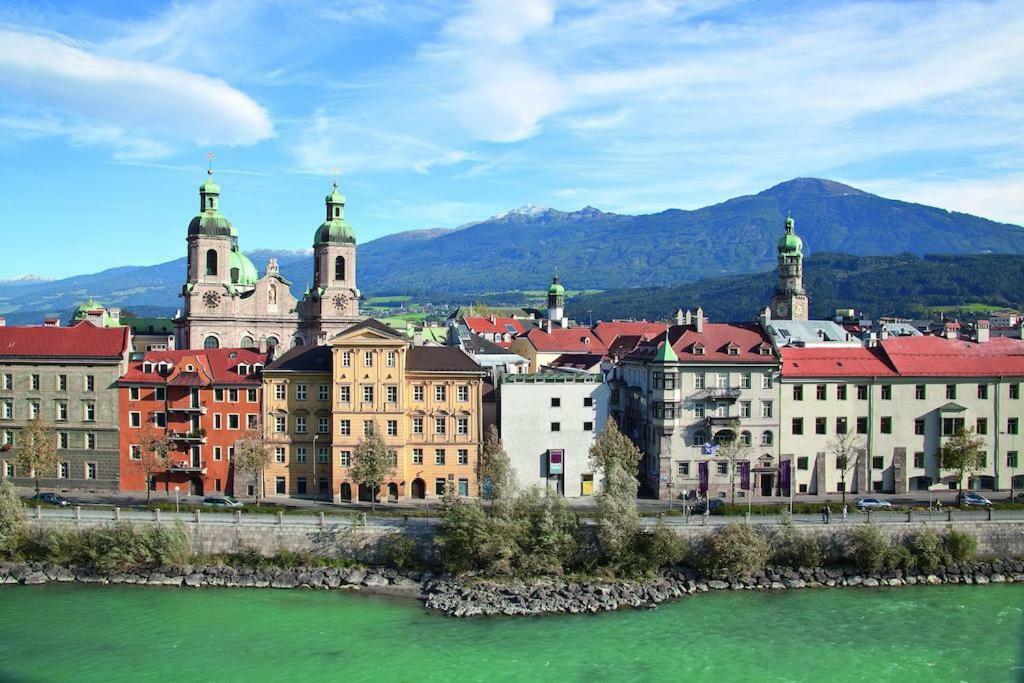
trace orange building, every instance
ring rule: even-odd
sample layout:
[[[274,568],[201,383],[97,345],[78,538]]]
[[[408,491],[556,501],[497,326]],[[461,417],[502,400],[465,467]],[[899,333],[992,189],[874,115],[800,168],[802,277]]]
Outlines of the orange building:
[[[252,349],[224,349],[152,351],[132,356],[127,371],[119,381],[121,491],[157,490],[172,491],[178,486],[183,493],[201,495],[215,492],[250,494],[251,490],[238,491],[231,462],[235,444],[249,428],[259,426],[261,410],[262,372],[268,355]],[[152,473],[146,471],[146,461],[151,457],[142,450],[147,435],[168,436],[172,445],[169,467]]]

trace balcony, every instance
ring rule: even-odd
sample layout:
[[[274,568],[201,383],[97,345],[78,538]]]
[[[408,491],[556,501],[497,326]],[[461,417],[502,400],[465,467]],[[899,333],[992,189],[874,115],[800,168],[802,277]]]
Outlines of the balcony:
[[[743,389],[737,388],[728,388],[710,387],[698,391],[687,398],[695,401],[714,400],[727,401],[731,402],[736,401],[741,395]]]
[[[199,458],[191,461],[182,461],[172,462],[168,467],[168,472],[189,473],[195,473],[206,474],[207,470],[206,466]]]
[[[205,415],[207,412],[207,407],[204,401],[197,406],[177,405],[168,404],[166,409],[168,412],[172,412],[190,414]]]
[[[206,432],[203,428],[197,431],[182,432],[178,431],[168,431],[169,438],[175,441],[182,441],[187,443],[200,444],[206,444]]]
[[[705,418],[706,425],[709,427],[725,427],[734,429],[740,427],[740,418],[733,416],[709,416]]]

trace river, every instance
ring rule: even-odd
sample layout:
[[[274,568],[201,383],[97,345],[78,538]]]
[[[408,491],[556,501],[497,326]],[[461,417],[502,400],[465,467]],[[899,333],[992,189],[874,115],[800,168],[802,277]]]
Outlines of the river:
[[[0,587],[0,680],[7,681],[327,681],[629,681],[1024,681],[1024,585],[1006,585],[807,590],[773,593],[713,592],[647,611],[625,611],[595,615],[460,620],[425,613],[415,601],[334,592],[244,589],[200,589],[51,584]]]

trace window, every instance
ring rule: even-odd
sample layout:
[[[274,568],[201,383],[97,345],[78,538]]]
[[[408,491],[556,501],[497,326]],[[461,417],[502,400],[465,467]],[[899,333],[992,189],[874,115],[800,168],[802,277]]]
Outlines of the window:
[[[317,419],[317,433],[321,434],[325,434],[329,432],[329,417],[323,416],[319,416]]]
[[[57,421],[66,421],[68,418],[68,406],[67,402],[63,401],[58,401],[56,404],[56,410],[55,412]]]
[[[3,438],[2,442],[4,445],[8,445],[12,447],[16,445],[15,442],[15,432],[11,430],[5,430],[3,434]]]
[[[413,464],[423,464],[423,448],[413,448],[412,459]]]
[[[751,373],[747,372],[745,373],[741,373],[740,377],[742,389],[752,389],[752,377]]]
[[[275,495],[286,495],[287,491],[287,487],[286,478],[283,476],[275,477]]]
[[[883,457],[879,456],[872,457],[872,469],[884,469],[884,461]]]
[[[247,414],[247,429],[253,430],[258,429],[259,423],[259,414]]]
[[[166,394],[166,387],[158,387],[154,389],[154,400],[161,401],[165,400]]]
[[[95,421],[96,417],[96,408],[95,404],[91,402],[84,403],[84,421]]]
[[[593,405],[593,398],[588,396],[583,398],[583,406],[586,407],[592,407]]]
[[[364,437],[373,434],[375,430],[375,423],[371,420],[363,420],[363,433]]]
[[[351,403],[351,388],[348,386],[339,386],[339,403]]]
[[[690,462],[677,462],[677,475],[686,477],[689,476],[690,468]]]
[[[446,417],[435,417],[435,428],[434,433],[439,435],[446,434]]]
[[[9,478],[13,477],[15,476],[14,463],[4,462],[4,475]]]
[[[793,391],[793,401],[803,401],[803,385],[794,385],[792,389]]]
[[[837,400],[847,400],[847,386],[844,384],[840,384],[836,386],[836,396]]]
[[[769,373],[764,373],[762,376],[762,389],[771,389],[773,385],[772,379],[772,375]]]
[[[820,435],[827,433],[827,419],[823,417],[816,417],[815,420],[815,433]]]
[[[748,431],[742,431],[739,438],[742,444],[748,446],[752,445],[752,434]]]
[[[694,385],[695,389],[705,389],[705,375],[702,371],[694,374]]]
[[[95,377],[92,375],[85,375],[85,383],[84,390],[87,392],[95,392]]]
[[[2,405],[2,410],[0,410],[0,415],[5,419],[14,419],[14,407],[12,401],[4,401]]]
[[[223,449],[219,446],[215,446],[213,449],[213,461],[222,461],[223,457]]]
[[[363,357],[364,359],[364,366],[367,368],[373,368],[373,351],[364,351]]]
[[[421,385],[413,385],[413,401],[422,402],[424,399],[424,387]]]
[[[387,351],[386,356],[386,367],[396,367],[397,357],[397,353],[394,351]]]
[[[40,389],[40,374],[30,374],[30,390],[37,391]]]
[[[446,456],[445,449],[441,448],[435,450],[435,465],[444,465]]]
[[[468,449],[458,449],[458,465],[468,465],[469,456],[468,455]]]
[[[317,462],[321,464],[328,464],[330,457],[329,452],[329,448],[325,447],[318,447],[317,452]]]
[[[978,399],[984,400],[988,399],[988,384],[979,384],[977,388],[977,393]]]
[[[820,384],[816,386],[816,400],[827,400],[827,385]]]
[[[232,403],[237,403],[239,399],[238,389],[228,389],[228,401]]]
[[[807,470],[809,466],[809,461],[808,457],[804,456],[799,456],[801,457],[797,457],[797,462],[796,466],[798,470]]]
[[[868,400],[868,385],[857,385],[857,396],[858,400]]]
[[[836,417],[836,434],[846,434],[848,430],[848,419],[845,417]]]
[[[676,389],[677,375],[674,373],[654,372],[653,376],[655,389],[672,390]]]
[[[920,469],[925,467],[925,456],[924,452],[915,452],[913,456],[913,467]]]
[[[141,445],[130,445],[130,460],[138,461],[142,459],[142,450]]]
[[[397,420],[387,420],[386,426],[387,436],[398,436],[398,424]]]
[[[703,419],[705,416],[705,403],[694,403],[694,414],[695,418],[699,419]]]
[[[237,414],[228,414],[228,429],[233,430],[240,430],[240,416]],[[301,419],[304,421],[304,418]]]
[[[280,446],[274,448],[274,458],[276,463],[282,464],[286,462],[286,455],[285,448]]]
[[[372,403],[374,399],[374,387],[371,385],[367,385],[362,387],[363,391],[362,399],[363,403]]]
[[[351,351],[342,351],[342,367],[351,367]]]
[[[946,398],[950,400],[956,399],[956,395],[957,393],[955,384],[946,384]]]
[[[583,431],[593,431],[594,427],[594,423],[590,421],[586,421],[584,422],[583,423]]]
[[[979,451],[979,467],[983,469],[987,467],[987,451]]]
[[[4,373],[3,378],[2,388],[5,390],[13,390],[14,387],[13,374],[9,373]]]
[[[441,402],[447,400],[446,395],[446,386],[442,385],[436,385],[435,388],[435,400]]]
[[[307,461],[307,452],[305,447],[296,447],[294,450],[294,457],[295,463],[300,464],[305,464]]]
[[[285,416],[275,416],[275,424],[274,431],[277,433],[284,433],[286,430],[286,420]]]
[[[925,435],[925,421],[922,417],[914,420],[914,435]]]
[[[155,426],[161,428],[166,428],[166,413],[162,412],[158,412],[153,414],[153,421]]]
[[[86,463],[85,470],[85,478],[91,480],[95,480],[97,477],[97,463]]]
[[[457,417],[457,435],[469,435],[469,417]]]
[[[258,403],[258,395],[256,389],[251,388],[246,390],[247,396],[247,402],[254,403]]]
[[[716,472],[721,475],[728,474],[728,462],[716,462]]]
[[[457,387],[457,400],[460,402],[469,402],[469,385],[461,385]]]
[[[882,400],[892,400],[892,385],[887,385],[880,386],[880,394]]]
[[[222,429],[222,415],[218,413],[213,415],[214,421],[214,429]]]
[[[297,416],[295,419],[295,433],[307,433],[307,418],[303,416]]]
[[[412,422],[412,430],[413,434],[424,434],[424,419],[421,417],[413,417]]]
[[[222,388],[214,388],[214,402],[223,402],[225,399],[225,390]],[[285,395],[285,387],[283,383],[279,387],[278,398],[283,400],[286,396]]]
[[[942,436],[951,436],[955,435],[957,431],[964,429],[965,421],[963,418],[942,418]]]
[[[130,427],[135,428],[141,428],[141,412],[129,412],[129,423]]]
[[[318,384],[318,401],[329,401],[329,384]]]
[[[339,465],[342,467],[349,467],[351,464],[351,451],[345,450],[339,451]]]
[[[339,254],[335,259],[334,278],[337,281],[344,281],[346,277],[346,269],[345,258]]]
[[[1010,434],[1015,435],[1019,433],[1019,418],[1015,417],[1007,419],[1007,433]]]
[[[803,418],[799,417],[794,417],[796,418],[792,418],[792,435],[803,435]]]
[[[977,434],[982,435],[987,434],[987,418],[977,418],[976,423],[976,428],[975,430]]]
[[[40,405],[38,401],[28,401],[29,409],[29,415],[30,419],[35,419],[39,418],[40,412]]]
[[[217,251],[214,249],[209,249],[206,253],[206,261],[205,274],[208,276],[217,276],[218,264]]]
[[[386,403],[397,403],[398,397],[398,388],[395,386],[386,386]]]
[[[889,416],[883,416],[880,420],[880,432],[883,434],[892,434],[892,418]]]
[[[1009,399],[1020,399],[1020,383],[1014,383],[1009,385]]]
[[[58,447],[61,449],[69,449],[69,432],[60,432],[59,435]]]
[[[927,394],[926,389],[926,385],[915,385],[915,398],[919,400],[925,400]]]
[[[296,384],[296,400],[301,401],[307,400],[307,384]]]
[[[773,418],[773,401],[762,401],[761,406],[761,418]]]
[[[702,432],[698,431],[693,434],[692,441],[693,446],[700,446],[704,445],[706,441],[706,435]]]
[[[435,478],[435,494],[438,496],[444,496],[446,489],[446,482],[444,478]]]
[[[1018,451],[1008,451],[1006,458],[1006,466],[1012,468],[1018,467]]]
[[[751,401],[741,401],[739,405],[740,405],[740,418],[750,418],[752,413],[751,412]]]
[[[347,436],[351,435],[351,421],[348,419],[341,419],[339,422],[339,434],[343,436]]]
[[[716,388],[729,388],[729,377],[728,373],[720,372],[716,374]]]
[[[551,422],[550,425],[550,431],[555,432],[559,432],[560,430],[560,422]]]
[[[868,417],[857,417],[856,420],[856,432],[859,434],[868,434]]]
[[[763,431],[761,439],[761,446],[769,446],[773,445],[773,433],[770,431]]]
[[[129,387],[129,399],[132,401],[136,401],[140,400],[140,387]]]

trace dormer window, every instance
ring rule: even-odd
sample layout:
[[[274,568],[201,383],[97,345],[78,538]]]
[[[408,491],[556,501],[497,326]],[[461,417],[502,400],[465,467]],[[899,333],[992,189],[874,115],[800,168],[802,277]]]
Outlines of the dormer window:
[[[739,347],[735,344],[731,343],[727,346],[726,351],[727,355],[732,356],[739,356]]]
[[[237,372],[242,375],[246,375],[249,374],[249,365],[244,363],[237,366]]]
[[[153,372],[153,367],[151,363],[147,362],[143,364],[143,372],[148,374]]]
[[[256,363],[251,366],[251,372],[255,374],[256,373],[261,372],[264,366],[262,363]]]
[[[771,345],[766,343],[762,343],[759,348],[759,352],[761,356],[766,356],[771,355]]]
[[[705,355],[705,348],[703,344],[698,343],[694,343],[691,348],[692,355],[701,355],[701,356]]]

